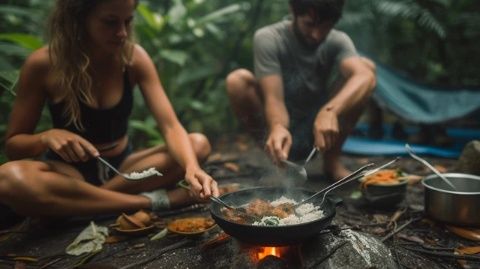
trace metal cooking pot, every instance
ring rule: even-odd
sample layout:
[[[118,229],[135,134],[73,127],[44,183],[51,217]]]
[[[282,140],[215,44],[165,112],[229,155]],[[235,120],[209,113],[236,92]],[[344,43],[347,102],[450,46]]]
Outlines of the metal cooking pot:
[[[321,208],[324,212],[324,217],[312,221],[294,225],[276,226],[257,226],[237,223],[226,219],[221,211],[223,206],[217,203],[212,203],[211,208],[211,215],[218,225],[228,234],[244,242],[264,246],[277,246],[297,244],[302,242],[320,231],[330,224],[336,213],[336,205],[341,202],[341,199],[337,199],[330,197],[326,199]],[[222,200],[231,205],[238,206],[242,206],[247,204],[256,198],[261,198],[269,201],[273,201],[279,198],[283,195],[288,198],[300,201],[305,198],[309,197],[315,193],[314,191],[294,188],[290,189],[275,187],[258,187],[256,188],[245,189],[220,196]],[[311,202],[314,204],[320,204],[322,197],[321,196]]]
[[[425,188],[425,212],[434,219],[451,224],[461,226],[473,226],[480,227],[480,177],[475,175],[458,173],[445,173],[444,175],[454,184],[457,190],[453,191],[443,180],[436,175],[430,175],[423,179],[422,183]]]

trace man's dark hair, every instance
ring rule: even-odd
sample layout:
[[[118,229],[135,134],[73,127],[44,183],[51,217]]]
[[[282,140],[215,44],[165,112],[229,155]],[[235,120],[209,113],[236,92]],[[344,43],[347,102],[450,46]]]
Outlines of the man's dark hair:
[[[339,20],[342,14],[342,11],[345,0],[289,0],[290,5],[295,16],[299,16],[304,15],[308,13],[313,12],[317,18],[318,22],[325,22],[327,21],[335,23]]]

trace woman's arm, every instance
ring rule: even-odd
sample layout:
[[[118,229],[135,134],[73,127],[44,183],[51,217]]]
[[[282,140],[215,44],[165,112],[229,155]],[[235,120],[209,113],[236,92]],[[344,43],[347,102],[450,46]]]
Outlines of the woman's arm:
[[[44,152],[47,147],[41,141],[42,133],[37,134],[33,134],[41,114],[46,97],[45,86],[46,76],[48,68],[48,56],[46,47],[38,50],[29,56],[21,70],[15,99],[9,120],[6,135],[6,155],[11,159],[18,159],[37,156]]]
[[[18,159],[29,158],[38,156],[44,152],[49,148],[58,154],[67,162],[74,161],[85,161],[90,158],[99,154],[96,148],[90,143],[78,135],[66,130],[56,129],[51,129],[38,133],[34,133],[48,95],[47,90],[47,83],[49,68],[49,60],[47,48],[41,48],[33,53],[27,60],[22,68],[18,86],[17,93],[10,117],[6,135],[6,154],[9,159]]]
[[[218,195],[218,191],[212,178],[201,169],[186,131],[179,121],[169,100],[161,84],[155,67],[150,57],[141,47],[137,45],[134,51],[133,63],[135,76],[141,89],[145,100],[155,119],[160,130],[164,136],[169,151],[173,158],[185,169],[186,173],[185,178],[193,187],[194,193],[203,198],[212,194],[212,186],[215,185],[213,193]]]

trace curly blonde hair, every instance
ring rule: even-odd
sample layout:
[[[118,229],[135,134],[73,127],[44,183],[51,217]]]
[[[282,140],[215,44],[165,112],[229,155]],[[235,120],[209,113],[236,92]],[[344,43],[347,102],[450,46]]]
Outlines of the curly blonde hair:
[[[80,102],[93,105],[92,84],[92,79],[88,71],[90,64],[90,59],[85,42],[87,39],[87,34],[85,18],[94,10],[99,3],[112,0],[57,0],[54,8],[51,14],[48,27],[49,51],[50,60],[52,64],[52,73],[55,80],[55,86],[63,92],[63,99],[65,103],[65,109],[63,112],[68,120],[68,124],[74,124],[76,128],[83,130],[84,128],[81,123]],[[129,34],[121,55],[121,60],[124,66],[130,62],[134,45],[132,29],[129,29]],[[138,0],[136,0],[134,5],[138,5]]]

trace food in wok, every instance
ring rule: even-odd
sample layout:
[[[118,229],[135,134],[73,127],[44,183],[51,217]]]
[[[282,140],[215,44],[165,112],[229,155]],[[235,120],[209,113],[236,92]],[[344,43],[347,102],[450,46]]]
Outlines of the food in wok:
[[[282,196],[274,201],[270,201],[258,198],[254,199],[247,204],[236,210],[224,208],[221,210],[225,218],[233,222],[243,224],[261,226],[274,226],[293,225],[311,221],[322,218],[324,215],[319,206],[316,206],[311,203],[305,203],[296,208],[294,205],[298,202],[293,199]]]

